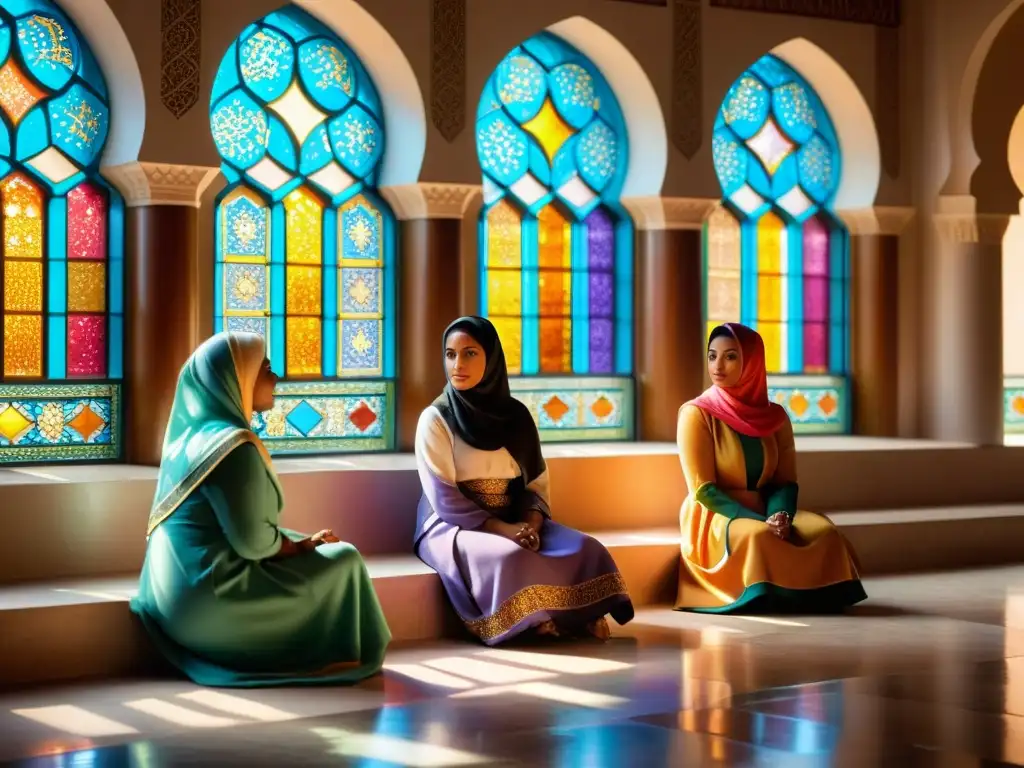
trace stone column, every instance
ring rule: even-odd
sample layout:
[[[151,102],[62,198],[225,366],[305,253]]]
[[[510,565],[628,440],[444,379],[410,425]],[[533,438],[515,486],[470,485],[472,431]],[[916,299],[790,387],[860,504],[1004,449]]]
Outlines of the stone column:
[[[459,315],[461,283],[460,239],[464,208],[468,199],[480,189],[474,185],[421,183],[380,189],[399,221],[398,292],[398,360],[396,442],[398,450],[412,451],[419,413],[438,396],[445,384],[441,337],[446,326]]]
[[[135,162],[103,169],[103,175],[120,190],[126,204],[126,337],[124,426],[126,463],[158,466],[165,429],[180,369],[199,342],[199,301],[201,278],[198,267],[198,240],[213,235],[197,231],[199,201],[203,191],[219,173],[214,168]]]
[[[973,197],[966,197],[940,198],[939,211],[933,218],[929,241],[931,252],[925,249],[923,330],[927,333],[923,356],[922,397],[924,403],[922,426],[925,437],[987,445],[1003,444],[1002,259],[1002,240],[1010,218],[1007,214],[975,214]]]
[[[850,289],[853,434],[892,438],[899,434],[900,354],[900,236],[914,214],[912,208],[879,208],[839,212],[850,233],[851,284]]]
[[[628,199],[622,201],[633,217],[636,229],[635,314],[635,374],[637,390],[637,436],[640,441],[675,442],[678,410],[682,403],[700,393],[704,385],[705,368],[704,359],[702,239],[703,222],[716,205],[716,200],[653,197]]]

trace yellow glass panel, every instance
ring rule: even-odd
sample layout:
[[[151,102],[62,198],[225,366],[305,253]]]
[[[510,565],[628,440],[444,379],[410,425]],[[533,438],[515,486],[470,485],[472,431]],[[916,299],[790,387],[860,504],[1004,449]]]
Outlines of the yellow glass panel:
[[[784,373],[782,349],[784,325],[780,323],[764,322],[758,322],[757,329],[763,340],[766,356],[766,366],[768,373]]]
[[[572,373],[571,356],[571,322],[569,318],[541,318],[539,322],[540,328],[540,368],[542,373]]]
[[[758,271],[778,274],[782,272],[782,245],[784,225],[781,219],[773,213],[769,212],[760,219],[757,226]]]
[[[538,277],[539,311],[540,315],[546,317],[554,316],[556,317],[569,316],[571,311],[571,272],[559,270],[541,270]]]
[[[492,317],[491,321],[497,331],[505,354],[507,370],[511,374],[517,374],[521,372],[522,346],[522,322],[520,318],[510,318]]]
[[[517,316],[522,314],[522,276],[520,270],[488,270],[487,277],[488,290],[487,297],[487,315],[510,315]]]
[[[5,315],[4,320],[4,375],[12,377],[42,377],[42,354],[42,319],[40,315]]]
[[[318,264],[322,263],[322,207],[317,199],[307,189],[297,189],[289,194],[284,201],[286,225],[286,260],[291,263]]]
[[[709,272],[707,282],[708,318],[714,320],[718,323],[725,322],[739,322],[741,307],[741,281],[739,272]]]
[[[540,267],[558,268],[567,269],[571,268],[571,231],[570,224],[554,206],[550,205],[542,209],[538,215],[538,263]]]
[[[719,206],[712,213],[707,221],[707,265],[709,270],[740,270],[741,258],[741,227],[739,222],[725,207]]]
[[[489,210],[487,216],[487,267],[518,268],[521,264],[521,214],[504,198]]]
[[[287,375],[291,377],[316,376],[321,375],[321,322],[320,318],[288,317],[286,321],[286,363]]]
[[[558,113],[550,99],[546,99],[541,109],[537,115],[523,126],[538,142],[548,158],[549,162],[553,162],[555,156],[562,145],[574,132]]]
[[[322,283],[321,279],[322,271],[321,267],[303,267],[288,265],[286,269],[286,312],[290,315],[314,315],[319,316],[321,313]]]
[[[67,300],[69,312],[101,312],[105,310],[106,288],[106,265],[101,262],[69,262],[67,266],[68,288]]]
[[[758,321],[783,321],[783,278],[774,276],[758,276]]]
[[[20,174],[14,174],[6,179],[0,188],[4,217],[4,256],[10,258],[26,258],[41,259],[43,246],[42,195],[38,188]]]
[[[42,312],[43,277],[42,262],[35,261],[6,261],[4,265],[4,284],[3,288],[4,302],[4,310],[15,312]]]

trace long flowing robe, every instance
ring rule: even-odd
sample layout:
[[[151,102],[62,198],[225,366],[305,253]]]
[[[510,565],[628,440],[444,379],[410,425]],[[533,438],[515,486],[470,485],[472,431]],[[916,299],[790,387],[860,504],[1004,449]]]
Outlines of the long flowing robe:
[[[761,439],[743,435],[698,407],[689,404],[680,410],[678,433],[681,460],[689,492],[681,508],[682,553],[676,609],[720,613],[751,610],[837,610],[865,599],[855,554],[845,538],[826,516],[797,509],[798,492],[795,443],[791,424],[787,421],[775,432]],[[784,512],[792,521],[789,540],[778,539],[765,520],[777,512]]]
[[[634,611],[625,583],[607,549],[594,538],[550,520],[547,469],[524,486],[519,466],[505,448],[488,452],[471,447],[452,431],[433,405],[422,413],[416,433],[415,452],[423,493],[418,509],[415,543],[416,554],[438,573],[454,608],[470,632],[489,645],[496,645],[551,619],[565,627],[582,627],[609,613],[621,625],[632,619]],[[540,533],[541,548],[535,553],[504,537],[483,531],[485,522],[494,516],[506,522],[520,521],[533,508],[546,517]]]

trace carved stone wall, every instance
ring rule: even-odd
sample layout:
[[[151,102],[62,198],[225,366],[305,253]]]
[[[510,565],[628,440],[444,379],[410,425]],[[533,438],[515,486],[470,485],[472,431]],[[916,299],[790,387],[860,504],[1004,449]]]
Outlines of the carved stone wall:
[[[161,102],[176,118],[182,118],[197,102],[200,89],[201,45],[201,0],[161,0],[161,84],[160,88]]]
[[[671,136],[674,144],[687,159],[691,159],[701,147],[702,141],[703,108],[701,0],[674,0],[672,21],[673,41]]]
[[[446,141],[451,142],[459,135],[465,126],[466,112],[466,0],[433,0],[431,24],[431,120]]]

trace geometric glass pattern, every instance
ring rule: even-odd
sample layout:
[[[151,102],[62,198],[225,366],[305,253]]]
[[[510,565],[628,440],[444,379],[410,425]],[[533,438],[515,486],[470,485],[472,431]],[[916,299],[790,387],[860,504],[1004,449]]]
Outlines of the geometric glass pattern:
[[[849,378],[842,376],[772,376],[769,381],[768,395],[771,401],[783,405],[789,413],[795,432],[803,434],[844,434],[849,432],[852,418],[850,406]]]
[[[97,172],[109,129],[110,109],[106,83],[95,58],[73,24],[52,0],[0,0],[0,185],[0,314],[4,333],[0,353],[0,381],[13,400],[0,400],[0,462],[114,458],[119,444],[117,417],[110,409],[123,373],[124,303],[124,202]],[[81,436],[70,423],[77,418],[80,427],[96,417],[103,425],[95,435]],[[98,393],[94,402],[80,393],[83,382]],[[23,422],[24,430],[16,435],[10,432]]]
[[[766,54],[738,78],[727,93],[716,119],[712,141],[713,161],[724,199],[705,224],[704,253],[706,330],[723,322],[738,321],[757,329],[764,340],[770,387],[778,376],[846,376],[849,370],[849,288],[848,233],[832,208],[840,179],[842,158],[833,123],[814,89],[784,61]],[[790,398],[784,398],[796,429],[811,430],[811,422],[797,417],[803,394],[789,407]]]
[[[510,381],[513,395],[527,406],[533,416],[543,440],[547,442],[570,442],[632,440],[634,433],[634,385],[631,377],[517,377]]]
[[[109,383],[62,383],[58,384],[0,384],[0,463],[25,463],[100,460],[117,460],[120,456],[120,385]]]
[[[218,198],[216,222],[215,330],[247,330],[264,335],[272,367],[283,376],[280,393],[301,382],[330,390],[317,401],[302,402],[289,395],[262,421],[274,450],[303,451],[368,450],[370,433],[390,439],[392,398],[382,396],[395,374],[395,225],[393,213],[376,192],[385,139],[381,102],[374,84],[353,51],[329,29],[300,8],[285,7],[248,26],[227,50],[215,77],[210,106],[211,130],[228,184]],[[355,435],[340,430],[325,413],[326,403],[348,403],[346,392],[361,396],[364,391],[375,393],[365,407],[384,407],[376,416],[377,432]],[[391,447],[385,440],[374,449]]]
[[[480,313],[492,320],[501,337],[509,370],[513,376],[628,376],[632,375],[633,258],[632,221],[619,200],[628,165],[628,136],[617,98],[598,69],[576,49],[549,32],[541,32],[512,50],[495,69],[481,94],[476,121],[476,144],[486,195],[479,226]],[[540,421],[542,441],[558,431]]]
[[[1024,377],[1004,377],[1004,434],[1024,434]]]
[[[393,419],[388,416],[393,410],[394,391],[392,382],[380,380],[282,382],[275,394],[274,410],[253,415],[252,428],[274,455],[306,454],[313,452],[370,452],[388,450],[393,446]]]

